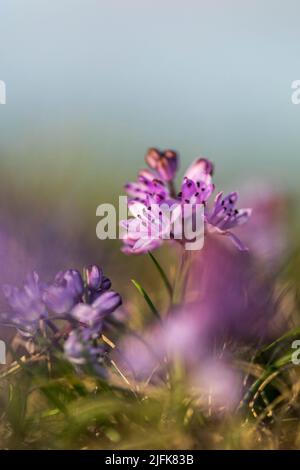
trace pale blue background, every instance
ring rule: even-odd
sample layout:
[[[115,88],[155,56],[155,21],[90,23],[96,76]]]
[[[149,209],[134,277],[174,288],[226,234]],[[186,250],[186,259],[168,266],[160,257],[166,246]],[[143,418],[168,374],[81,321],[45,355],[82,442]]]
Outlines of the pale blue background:
[[[141,162],[146,148],[150,146],[173,147],[181,152],[184,166],[200,152],[217,162],[219,180],[236,184],[247,177],[260,175],[297,190],[299,177],[300,106],[291,105],[291,81],[300,78],[300,3],[296,0],[266,0],[262,1],[210,0],[0,0],[0,78],[7,83],[7,106],[0,106],[0,137],[1,169],[15,175],[51,175],[71,173],[80,165],[80,182],[93,181],[107,187],[122,185],[124,179],[132,178]]]

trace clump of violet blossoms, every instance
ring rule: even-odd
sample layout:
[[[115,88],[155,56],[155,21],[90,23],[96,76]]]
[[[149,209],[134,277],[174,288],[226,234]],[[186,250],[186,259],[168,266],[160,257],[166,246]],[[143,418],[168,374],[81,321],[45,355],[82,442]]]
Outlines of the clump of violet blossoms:
[[[132,217],[126,221],[122,221],[121,225],[125,231],[122,237],[123,241],[122,251],[127,254],[138,254],[150,251],[160,246],[166,238],[165,233],[170,231],[170,239],[181,242],[172,229],[178,216],[178,207],[183,211],[179,213],[184,222],[186,205],[191,208],[190,214],[196,205],[202,205],[204,212],[204,232],[228,236],[239,250],[246,252],[247,248],[232,230],[237,226],[244,224],[251,215],[251,209],[237,209],[238,197],[237,192],[232,192],[224,197],[222,192],[218,193],[213,203],[209,203],[215,188],[212,178],[214,167],[210,161],[204,158],[198,158],[187,170],[181,183],[180,192],[176,193],[174,180],[179,164],[179,156],[175,151],[169,150],[161,151],[152,147],[146,155],[145,159],[150,169],[144,169],[139,172],[137,182],[126,183],[125,189],[130,198],[128,204]],[[171,215],[169,224],[165,223],[163,206],[171,208]]]
[[[35,272],[29,275],[22,289],[10,286],[4,286],[3,291],[10,308],[8,313],[0,313],[0,323],[16,328],[21,335],[29,338],[34,342],[48,330],[55,336],[55,343],[62,340],[62,344],[58,343],[63,349],[67,359],[76,365],[90,365],[97,372],[101,372],[103,359],[106,350],[105,345],[101,343],[101,336],[105,323],[109,321],[111,315],[122,303],[121,295],[111,290],[111,281],[104,275],[102,269],[95,264],[84,268],[82,277],[79,271],[72,269],[59,272],[51,284],[44,284],[40,282],[39,277]],[[64,320],[64,325],[60,330],[57,324],[57,320]]]

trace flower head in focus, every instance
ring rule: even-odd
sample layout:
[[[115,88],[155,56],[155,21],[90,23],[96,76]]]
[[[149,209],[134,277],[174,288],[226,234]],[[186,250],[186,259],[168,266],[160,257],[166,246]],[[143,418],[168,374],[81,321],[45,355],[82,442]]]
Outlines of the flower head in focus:
[[[251,214],[251,209],[237,209],[236,206],[238,199],[238,194],[234,192],[223,198],[223,194],[221,191],[216,197],[212,211],[207,214],[206,218],[208,225],[208,232],[216,232],[230,237],[239,250],[243,251],[247,251],[247,247],[242,242],[231,230],[235,227],[246,223]]]
[[[129,196],[135,201],[144,202],[149,198],[159,204],[168,201],[174,194],[173,181],[179,166],[179,158],[177,153],[172,150],[161,151],[155,148],[150,148],[147,153],[145,159],[150,169],[144,169],[139,172],[137,182],[133,182],[125,184],[125,189]]]
[[[179,206],[175,205],[173,209],[167,204],[157,205],[159,204],[151,204],[148,200],[148,204],[133,201],[129,206],[130,210],[133,217],[126,221],[122,221],[121,225],[125,232],[123,239],[123,252],[127,254],[136,253],[144,253],[159,247],[163,242],[165,240],[173,237],[172,226],[180,214],[177,210]]]
[[[153,148],[147,152],[146,161],[152,170],[142,170],[139,174],[137,183],[128,183],[125,187],[128,193],[133,198],[129,200],[129,209],[133,217],[126,221],[121,221],[121,227],[125,230],[122,237],[123,243],[122,251],[128,254],[138,254],[145,253],[159,247],[166,239],[179,241],[181,244],[185,244],[184,235],[185,231],[184,226],[194,223],[199,206],[203,206],[204,216],[204,232],[214,233],[228,236],[239,250],[246,251],[246,247],[232,231],[237,226],[241,225],[247,221],[251,213],[251,209],[235,209],[238,197],[236,191],[223,198],[223,193],[219,193],[212,208],[210,209],[210,199],[215,189],[212,179],[214,168],[212,162],[205,158],[199,158],[194,161],[187,170],[182,181],[180,192],[176,195],[175,187],[173,179],[178,165],[178,158],[176,152],[170,151],[161,152]],[[169,224],[163,214],[163,206],[170,210]],[[181,220],[181,227],[174,229],[174,222]],[[169,173],[161,171],[168,166]],[[188,205],[189,211],[185,210]],[[162,179],[157,179],[158,175]],[[203,247],[200,242],[199,247]]]

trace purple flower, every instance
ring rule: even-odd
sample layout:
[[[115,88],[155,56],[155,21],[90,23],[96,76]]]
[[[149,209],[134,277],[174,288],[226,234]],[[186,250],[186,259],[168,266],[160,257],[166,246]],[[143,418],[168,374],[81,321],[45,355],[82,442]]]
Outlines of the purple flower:
[[[112,313],[122,304],[122,300],[120,295],[113,291],[108,291],[110,292],[105,292],[99,295],[95,301],[90,305],[83,303],[79,303],[73,308],[71,312],[71,316],[82,325],[83,325],[90,330],[90,336],[98,336],[103,326],[103,322],[107,316]]]
[[[8,325],[16,327],[22,335],[33,336],[38,329],[40,320],[47,317],[47,312],[44,304],[42,300],[42,287],[39,281],[38,273],[34,272],[28,276],[23,288],[23,289],[6,285],[3,288],[4,295],[11,308],[11,312],[6,314],[4,313],[0,315],[0,321]]]
[[[185,176],[183,182],[181,191],[178,195],[178,199],[179,198],[183,204],[205,204],[208,200],[212,194],[215,188],[213,183],[209,183],[204,180],[198,180],[197,179],[195,183],[194,180],[190,179]]]
[[[128,195],[132,197],[134,201],[145,202],[150,198],[154,201],[158,203],[162,203],[166,201],[170,198],[170,193],[168,188],[164,182],[160,180],[155,178],[148,170],[144,170],[139,173],[138,178],[138,182],[128,183],[125,185],[125,189]]]
[[[79,329],[71,332],[64,345],[64,352],[67,359],[77,367],[84,368],[101,376],[105,376],[105,370],[103,366],[106,349],[104,345],[98,344],[93,341],[86,335],[86,331]]]
[[[271,270],[274,270],[282,260],[282,256],[286,256],[290,241],[288,228],[289,200],[287,194],[265,183],[257,181],[250,181],[245,187],[243,198],[249,207],[253,207],[253,214],[247,224],[236,228],[237,235],[244,240],[252,253],[264,261],[266,267]]]
[[[141,235],[138,236],[136,231],[132,229],[133,225],[136,221],[132,220],[129,224],[128,229],[128,234],[124,235],[122,239],[123,243],[122,251],[126,254],[141,254],[146,253],[155,249],[161,246],[164,241],[160,238],[145,238]]]
[[[185,174],[182,185],[181,190],[177,197],[184,203],[189,204],[204,204],[207,202],[214,191],[215,187],[213,183],[212,183],[213,165],[209,160],[203,158],[199,158],[189,167]]]
[[[85,268],[85,275],[87,283],[88,288],[92,290],[96,290],[100,289],[102,283],[103,277],[103,272],[101,268],[100,268],[96,265],[91,265]]]
[[[202,158],[196,159],[186,172],[182,183],[180,192],[176,198],[173,181],[167,180],[165,175],[162,179],[157,179],[156,175],[163,176],[158,172],[158,168],[166,158],[174,159],[174,174],[170,171],[174,177],[177,166],[177,153],[170,151],[161,152],[156,149],[150,149],[146,157],[147,164],[155,171],[143,170],[139,173],[138,182],[126,184],[126,190],[132,198],[129,202],[129,207],[133,217],[126,221],[121,221],[121,226],[127,232],[122,235],[123,245],[122,251],[127,254],[139,254],[147,252],[159,247],[167,239],[173,239],[183,243],[183,237],[177,236],[185,232],[183,227],[191,225],[195,219],[195,214],[199,212],[197,206],[202,205],[204,209],[204,222],[207,233],[215,232],[229,237],[240,250],[246,250],[245,246],[231,230],[237,226],[241,225],[249,219],[251,213],[251,209],[236,209],[237,193],[233,192],[223,199],[221,193],[219,193],[211,210],[209,208],[209,201],[215,189],[212,179],[214,168],[213,164],[208,159]],[[167,223],[162,208],[166,206],[172,213],[172,223]],[[175,220],[182,223],[172,229],[171,225]],[[173,210],[176,205],[181,207],[181,216],[177,209]],[[188,204],[190,210],[184,209]],[[158,210],[152,207],[158,205]]]
[[[213,209],[210,213],[207,214],[206,219],[208,223],[208,231],[213,232],[215,231],[230,237],[235,245],[242,251],[247,251],[247,247],[239,240],[240,239],[229,230],[248,221],[251,214],[251,209],[237,209],[236,206],[238,199],[238,195],[235,191],[223,198],[223,193],[221,192],[216,197]]]
[[[147,153],[145,158],[147,165],[157,173],[159,178],[166,182],[169,182],[173,180],[175,176],[178,169],[179,160],[178,155],[175,151],[169,150],[161,151],[155,148],[150,148]]]
[[[169,200],[173,191],[172,183],[178,168],[179,159],[177,153],[172,150],[161,151],[152,147],[147,153],[145,159],[151,170],[147,169],[141,170],[138,174],[138,181],[125,184],[125,189],[129,196],[140,202],[146,202],[150,196],[150,198],[157,203],[162,203]]]
[[[112,313],[122,304],[122,300],[120,295],[117,292],[113,291],[108,291],[100,294],[97,298],[92,304],[92,307],[98,310],[98,314],[102,316],[104,316],[108,315]]]
[[[133,217],[126,221],[121,221],[121,227],[126,230],[122,238],[124,245],[122,251],[126,254],[136,254],[145,253],[159,247],[165,240],[174,238],[172,229],[176,219],[181,216],[180,205],[174,201],[174,206],[170,207],[168,204],[162,205],[155,203],[150,205],[137,202],[132,202],[129,207]]]
[[[84,273],[86,281],[87,287],[87,293],[88,303],[92,303],[104,292],[111,288],[111,282],[109,278],[105,277],[101,268],[96,265],[90,265],[84,269]]]
[[[110,313],[118,307],[121,303],[121,297],[113,291],[109,291],[111,286],[111,282],[108,278],[104,276],[102,269],[96,265],[90,265],[84,269],[84,276],[86,280],[85,284],[79,271],[71,269],[64,272],[59,272],[56,276],[53,284],[46,287],[43,294],[43,299],[48,309],[59,315],[68,314],[75,311],[78,313],[80,311],[84,312],[83,315],[89,311],[91,316],[100,316],[102,320],[104,315]],[[78,318],[78,321],[85,322]]]
[[[50,332],[59,333],[59,338],[65,337],[66,331],[70,333],[64,344],[65,355],[76,367],[83,366],[90,372],[104,375],[103,362],[105,347],[99,343],[105,320],[122,304],[121,296],[117,293],[109,290],[111,286],[110,280],[103,275],[102,269],[95,265],[84,268],[84,281],[79,271],[72,269],[59,272],[51,285],[41,285],[37,273],[29,275],[23,289],[7,286],[3,288],[4,294],[11,308],[11,314],[0,314],[0,322],[17,328],[22,334],[30,337],[34,336],[39,332],[40,322],[45,319]],[[69,324],[60,331],[55,322],[58,318],[66,321]]]
[[[89,266],[85,271],[87,278],[87,288],[98,288],[96,299],[91,303],[85,303],[81,302],[74,306],[70,313],[70,320],[74,328],[69,335],[64,345],[64,351],[68,360],[77,366],[84,366],[91,370],[99,375],[104,375],[103,362],[103,357],[106,351],[104,346],[98,343],[107,315],[111,314],[123,303],[120,295],[113,291],[107,291],[110,287],[110,281],[103,277],[102,270],[96,266]]]
[[[68,313],[81,299],[84,292],[84,286],[82,278],[78,270],[70,269],[68,270],[59,272],[54,279],[54,283],[45,288],[43,296],[43,299],[48,309],[59,315],[61,314]]]
[[[214,166],[212,162],[205,158],[198,158],[192,163],[188,169],[185,174],[185,177],[192,180],[196,183],[198,181],[203,181],[208,184],[211,183],[211,179],[214,171]]]

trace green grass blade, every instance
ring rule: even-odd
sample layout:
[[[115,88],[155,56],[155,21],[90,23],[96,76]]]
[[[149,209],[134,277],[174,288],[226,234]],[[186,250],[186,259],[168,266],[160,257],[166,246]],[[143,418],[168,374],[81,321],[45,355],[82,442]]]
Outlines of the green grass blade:
[[[173,294],[173,290],[168,278],[164,270],[158,261],[151,252],[148,252],[149,255],[151,260],[152,260],[160,275],[171,298],[172,298]]]
[[[161,319],[160,315],[158,311],[154,305],[152,301],[147,293],[139,283],[133,279],[131,281],[140,294],[143,296],[149,307],[151,311],[155,316],[155,317],[161,321]]]
[[[260,349],[259,354],[265,353],[266,352],[272,349],[278,345],[282,342],[293,337],[300,336],[300,328],[298,327],[286,333],[282,336],[277,339],[261,350]]]

